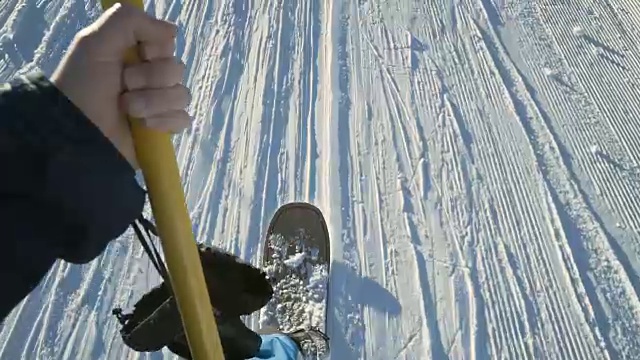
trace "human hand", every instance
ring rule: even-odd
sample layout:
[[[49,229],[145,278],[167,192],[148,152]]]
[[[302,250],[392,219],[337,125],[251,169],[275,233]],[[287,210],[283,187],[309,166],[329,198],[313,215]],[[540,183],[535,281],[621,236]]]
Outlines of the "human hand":
[[[178,132],[190,126],[190,117],[185,110],[191,99],[189,90],[182,84],[184,66],[174,55],[177,29],[174,24],[153,18],[138,8],[118,3],[110,8],[95,22],[77,34],[63,59],[54,73],[51,80],[103,133],[115,146],[134,168],[138,168],[131,133],[125,114],[141,119],[144,125],[161,131]],[[124,65],[124,52],[137,44],[142,62],[138,64]]]

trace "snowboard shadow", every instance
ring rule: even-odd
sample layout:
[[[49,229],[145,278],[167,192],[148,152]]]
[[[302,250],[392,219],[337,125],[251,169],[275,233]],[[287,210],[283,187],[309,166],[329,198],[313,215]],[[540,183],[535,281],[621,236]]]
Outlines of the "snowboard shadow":
[[[359,275],[343,263],[334,261],[331,264],[331,277],[329,291],[329,301],[327,313],[328,334],[330,338],[331,359],[361,359],[365,338],[364,333],[363,312],[364,307],[371,307],[393,316],[399,315],[401,311],[401,306],[398,300],[387,290],[372,279]]]

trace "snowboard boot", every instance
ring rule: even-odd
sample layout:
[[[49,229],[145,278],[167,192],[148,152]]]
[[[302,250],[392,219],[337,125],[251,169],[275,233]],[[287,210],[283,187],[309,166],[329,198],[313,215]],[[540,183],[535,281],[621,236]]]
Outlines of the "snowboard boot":
[[[238,354],[252,354],[260,345],[260,337],[245,327],[240,320],[240,316],[250,314],[264,306],[272,298],[273,290],[264,272],[246,263],[241,262],[239,258],[216,248],[199,244],[199,251],[212,307],[218,321],[219,332],[225,351],[234,356]],[[167,282],[163,282],[142,296],[135,305],[132,312],[124,313],[121,308],[113,308],[113,314],[122,326],[120,332],[122,339],[127,346],[139,352],[153,352],[170,345],[180,350],[181,337],[184,337],[181,317],[170,286]]]
[[[261,337],[246,326],[238,316],[226,316],[223,314],[216,314],[216,319],[218,331],[222,346],[225,360],[240,360],[249,359],[255,357],[260,349],[262,341]],[[181,332],[167,347],[170,351],[184,359],[191,360],[192,358],[185,334]]]
[[[303,328],[288,332],[284,332],[284,334],[291,338],[297,345],[300,351],[302,359],[311,360],[322,359],[329,354],[329,338],[325,333],[316,328],[301,329]]]
[[[212,306],[219,310],[227,316],[238,316],[248,315],[265,306],[272,297],[274,292],[266,273],[248,263],[243,262],[240,258],[219,248],[202,244],[197,244]]]
[[[272,326],[267,326],[257,331],[257,334],[262,335],[268,335],[277,334],[286,336],[293,341],[298,349],[299,353],[297,360],[314,360],[323,359],[329,355],[329,337],[317,328],[300,328],[290,331],[282,331]]]

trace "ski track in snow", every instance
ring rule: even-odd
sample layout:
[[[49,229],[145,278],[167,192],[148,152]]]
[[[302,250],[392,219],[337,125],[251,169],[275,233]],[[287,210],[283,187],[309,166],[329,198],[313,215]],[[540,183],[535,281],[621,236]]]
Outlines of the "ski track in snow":
[[[325,213],[332,237],[329,331],[333,359],[605,359],[640,358],[640,187],[640,10],[632,0],[581,1],[525,0],[360,0],[356,1],[224,0],[148,0],[147,10],[179,24],[178,53],[187,65],[186,81],[193,91],[194,128],[174,138],[197,240],[219,245],[256,265],[270,216],[283,202],[312,201]],[[114,306],[131,306],[146,290],[160,281],[129,230],[96,261],[81,267],[58,262],[36,290],[0,325],[0,359],[169,359],[170,353],[138,354],[127,349],[119,338],[117,320],[109,313]],[[0,0],[0,81],[38,68],[50,75],[76,32],[100,15],[98,3],[92,0]],[[246,320],[256,327],[256,315]]]

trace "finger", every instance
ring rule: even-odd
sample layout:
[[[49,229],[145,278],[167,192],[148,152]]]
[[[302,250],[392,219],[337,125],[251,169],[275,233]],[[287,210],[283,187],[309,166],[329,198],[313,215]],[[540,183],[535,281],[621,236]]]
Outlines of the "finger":
[[[152,116],[147,118],[143,118],[142,121],[145,126],[161,131],[176,133],[183,131],[191,125],[192,120],[188,113],[184,110],[174,110],[161,114]]]
[[[139,54],[143,60],[149,61],[157,59],[161,59],[173,57],[175,56],[176,48],[175,40],[171,40],[160,43],[144,43],[140,44]]]
[[[117,3],[103,13],[103,14],[91,27],[93,31],[101,35],[99,38],[103,41],[103,46],[107,46],[110,51],[122,52],[140,43],[164,43],[173,39],[177,36],[177,27],[175,24],[155,18],[145,13],[145,11],[134,6],[120,3]]]
[[[144,118],[150,117],[174,110],[182,110],[188,107],[191,97],[188,89],[181,84],[169,88],[137,90],[126,92],[122,95],[122,100],[125,112],[135,117]]]
[[[165,59],[131,65],[125,68],[123,76],[126,89],[130,90],[134,90],[146,88],[164,88],[171,87],[178,84],[182,81],[183,75],[185,68],[184,64],[175,58],[167,58]]]

